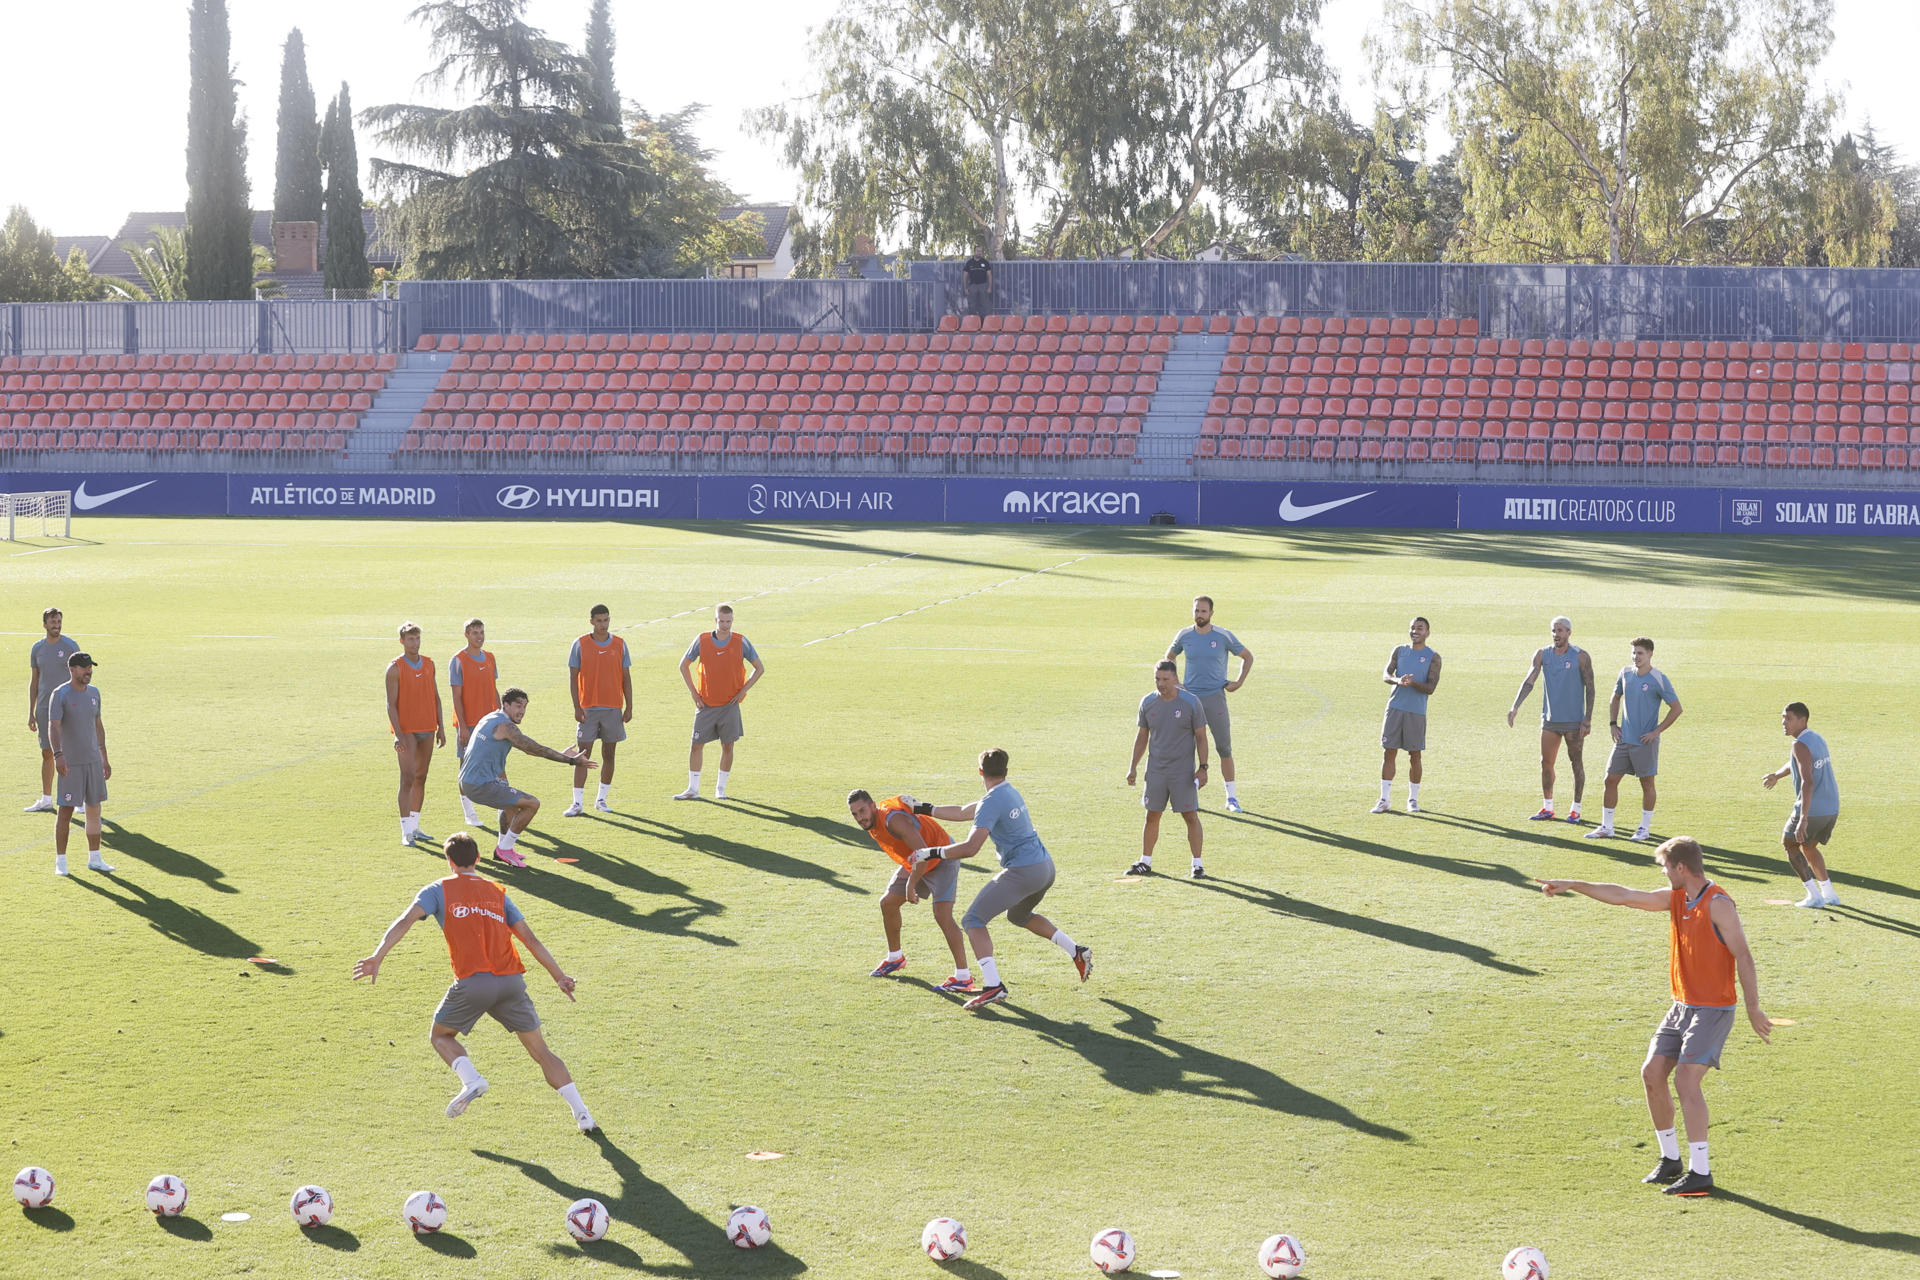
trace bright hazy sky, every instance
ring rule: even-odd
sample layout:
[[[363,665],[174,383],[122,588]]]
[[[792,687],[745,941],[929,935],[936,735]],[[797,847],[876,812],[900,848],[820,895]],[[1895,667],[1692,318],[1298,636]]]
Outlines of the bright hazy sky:
[[[8,69],[0,77],[0,208],[24,203],[40,225],[62,235],[114,233],[132,210],[183,209],[188,36],[186,0],[90,0],[73,9],[43,0],[0,0],[0,39]],[[837,0],[733,0],[716,9],[652,0],[614,0],[618,82],[623,95],[657,112],[698,100],[710,104],[703,136],[718,154],[718,174],[753,201],[792,199],[795,184],[771,148],[740,131],[742,112],[799,90],[806,30],[831,15]],[[357,108],[390,101],[426,101],[414,83],[428,61],[426,32],[405,18],[414,0],[321,0],[311,4],[229,0],[242,109],[248,120],[254,207],[271,205],[281,44],[297,20],[305,35],[309,72],[322,108],[345,78]],[[1917,0],[1836,0],[1836,39],[1823,79],[1844,94],[1850,124],[1869,118],[1911,160],[1920,159],[1920,113],[1909,81],[1920,30]],[[1360,40],[1381,20],[1385,0],[1327,0],[1322,39],[1330,60],[1343,74],[1343,97],[1361,108],[1371,101]],[[529,0],[530,20],[579,47],[589,0]],[[362,132],[361,163],[381,149]]]

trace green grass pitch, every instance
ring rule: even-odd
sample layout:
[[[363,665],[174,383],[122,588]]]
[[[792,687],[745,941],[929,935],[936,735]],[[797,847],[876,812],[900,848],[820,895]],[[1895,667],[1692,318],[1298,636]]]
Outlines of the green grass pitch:
[[[0,619],[18,683],[43,604],[97,657],[113,760],[106,877],[51,875],[51,818],[17,813],[36,781],[17,682],[0,844],[16,939],[0,1005],[0,1139],[12,1168],[41,1163],[60,1179],[56,1213],[0,1212],[0,1275],[790,1277],[875,1280],[936,1273],[916,1244],[926,1219],[960,1217],[973,1243],[949,1273],[975,1280],[1087,1275],[1090,1236],[1123,1225],[1140,1244],[1137,1272],[1173,1267],[1192,1280],[1256,1276],[1255,1246],[1280,1229],[1306,1242],[1309,1278],[1487,1280],[1514,1244],[1543,1246],[1556,1277],[1901,1277],[1920,1269],[1920,1125],[1914,1099],[1920,895],[1909,833],[1920,543],[1333,532],[82,520],[89,546],[0,550]],[[467,615],[483,616],[505,680],[531,689],[530,734],[567,743],[566,649],[601,600],[634,650],[637,709],[607,815],[562,821],[567,771],[516,754],[510,776],[548,803],[507,886],[581,989],[570,1005],[536,969],[529,986],[606,1137],[583,1138],[511,1038],[488,1022],[470,1040],[494,1090],[458,1122],[440,1114],[456,1083],[427,1046],[427,1021],[450,976],[437,929],[416,927],[371,989],[348,975],[441,861],[399,847],[380,681],[400,619],[417,619],[443,674]],[[1657,832],[1698,834],[1747,921],[1769,1013],[1798,1021],[1763,1047],[1741,1019],[1709,1089],[1718,1198],[1679,1204],[1638,1183],[1655,1154],[1636,1071],[1667,997],[1664,919],[1536,892],[1537,874],[1660,884],[1646,848],[1537,825],[1537,693],[1512,731],[1503,713],[1550,616],[1566,611],[1606,682],[1647,632],[1687,709],[1665,742]],[[975,753],[1001,744],[1062,874],[1043,910],[1097,953],[1084,987],[1058,950],[1000,923],[995,940],[1014,1002],[976,1017],[934,991],[946,954],[924,908],[908,909],[906,977],[872,981],[887,863],[844,813],[849,787],[972,800]],[[1221,814],[1218,778],[1204,793],[1210,881],[1118,879],[1138,851],[1139,801],[1123,782],[1137,700],[1197,591],[1259,656],[1233,715],[1244,815]],[[677,804],[692,709],[674,668],[720,600],[766,658],[727,803]],[[1804,913],[1776,842],[1787,801],[1757,784],[1785,755],[1778,708],[1805,699],[1833,748],[1845,807],[1831,854],[1844,910]],[[1432,706],[1423,816],[1374,815],[1383,661],[1415,612],[1430,617],[1446,674]],[[609,1240],[583,1249],[563,1234],[564,1205],[590,1193],[612,1208]],[[448,1200],[447,1232],[416,1242],[398,1221],[403,1197],[421,1187]],[[719,1226],[743,1202],[769,1210],[776,1248],[737,1253]],[[305,1181],[333,1191],[336,1227],[303,1237],[285,1204]],[[441,836],[458,820],[451,752],[436,759],[424,826]],[[140,1193],[162,1171],[190,1184],[187,1216],[157,1225]],[[1171,821],[1160,866],[1185,867]]]

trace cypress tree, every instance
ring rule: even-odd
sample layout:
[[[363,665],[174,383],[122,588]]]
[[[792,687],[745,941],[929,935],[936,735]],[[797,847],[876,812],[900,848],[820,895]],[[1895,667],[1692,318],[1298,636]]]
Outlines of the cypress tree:
[[[621,136],[622,115],[621,104],[615,80],[613,63],[615,46],[610,17],[610,0],[593,0],[585,42],[588,82],[582,114],[591,122],[608,130],[603,140],[616,142]]]
[[[320,221],[322,202],[322,186],[319,127],[316,118],[316,100],[308,77],[302,32],[295,27],[285,41],[277,123],[276,181],[272,215],[275,222]]]
[[[194,300],[246,299],[252,296],[253,280],[250,193],[246,175],[245,122],[238,117],[234,78],[230,60],[230,34],[225,0],[190,0],[190,84],[187,167],[187,295]]]
[[[365,290],[371,287],[371,268],[366,257],[366,236],[362,213],[364,197],[360,186],[349,89],[343,81],[338,97],[330,104],[322,140],[326,158],[326,213],[327,247],[323,270],[326,289]]]

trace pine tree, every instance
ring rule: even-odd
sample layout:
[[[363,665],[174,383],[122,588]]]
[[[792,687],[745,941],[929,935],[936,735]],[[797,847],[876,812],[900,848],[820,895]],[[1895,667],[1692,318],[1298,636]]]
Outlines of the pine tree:
[[[246,175],[245,122],[238,116],[233,71],[230,62],[230,34],[225,0],[190,0],[190,85],[187,168],[187,280],[189,297],[198,300],[244,299],[252,296],[253,282],[250,193]]]
[[[593,0],[586,36],[585,53],[589,80],[583,113],[589,121],[606,129],[605,141],[617,141],[621,136],[622,110],[614,73],[615,42],[610,19],[610,0]]]
[[[285,41],[277,125],[276,185],[273,206],[274,222],[320,221],[322,189],[319,127],[316,118],[316,100],[308,77],[302,32],[295,27]]]
[[[366,256],[366,235],[362,214],[364,199],[360,185],[349,89],[343,81],[338,96],[329,106],[321,143],[325,154],[327,249],[323,270],[326,289],[365,290],[371,287],[371,268]]]

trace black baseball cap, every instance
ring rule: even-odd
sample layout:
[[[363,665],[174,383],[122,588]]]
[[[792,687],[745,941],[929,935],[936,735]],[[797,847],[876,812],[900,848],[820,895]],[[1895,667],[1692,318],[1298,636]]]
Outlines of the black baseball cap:
[[[92,667],[96,663],[87,652],[79,651],[70,656],[68,663],[69,667],[78,666]]]

